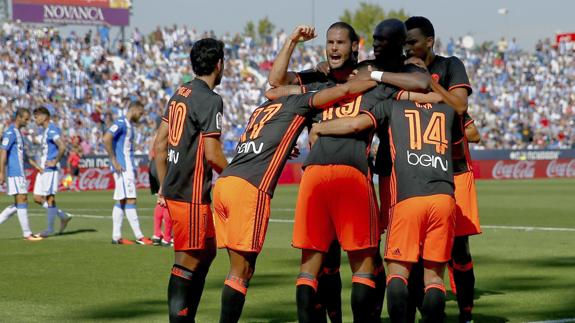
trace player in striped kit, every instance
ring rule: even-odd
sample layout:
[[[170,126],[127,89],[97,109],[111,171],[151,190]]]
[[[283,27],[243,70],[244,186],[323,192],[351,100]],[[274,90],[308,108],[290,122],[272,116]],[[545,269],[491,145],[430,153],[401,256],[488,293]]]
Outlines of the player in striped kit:
[[[23,232],[24,239],[30,241],[42,240],[43,238],[33,235],[29,226],[27,211],[27,202],[28,184],[25,177],[24,160],[24,147],[23,140],[20,129],[26,126],[30,118],[30,111],[20,107],[16,112],[14,123],[9,126],[3,134],[0,146],[0,185],[7,181],[7,194],[14,197],[15,203],[5,208],[0,214],[0,224],[6,221],[12,214],[17,213],[18,218]]]
[[[136,238],[136,243],[149,245],[153,242],[148,238],[144,236],[140,228],[136,207],[136,185],[135,180],[136,172],[134,160],[134,124],[139,121],[144,112],[143,104],[139,101],[135,101],[130,103],[126,116],[115,121],[113,125],[109,128],[103,138],[106,150],[110,158],[111,166],[114,172],[115,188],[113,199],[117,201],[112,211],[113,225],[112,244],[134,244],[134,242],[121,238],[121,229],[124,212],[128,220]]]
[[[61,139],[61,129],[50,121],[50,111],[45,107],[38,107],[33,113],[36,124],[44,129],[40,143],[42,147],[39,164],[31,160],[30,164],[38,170],[36,177],[34,188],[34,201],[47,209],[47,218],[48,220],[47,229],[41,232],[39,236],[47,237],[54,232],[54,221],[56,217],[60,217],[60,226],[59,233],[62,233],[71,219],[71,216],[56,207],[56,203],[55,196],[58,190],[58,163],[65,153],[65,145]]]

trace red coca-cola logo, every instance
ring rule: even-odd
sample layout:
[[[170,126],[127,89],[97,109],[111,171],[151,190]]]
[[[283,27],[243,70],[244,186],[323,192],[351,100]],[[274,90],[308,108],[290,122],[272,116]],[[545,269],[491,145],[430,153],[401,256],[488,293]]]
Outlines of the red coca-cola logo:
[[[89,168],[82,172],[79,177],[78,184],[80,190],[103,190],[108,189],[112,187],[111,183],[112,177],[111,171],[109,169],[99,168]]]
[[[492,172],[492,176],[496,179],[529,179],[534,178],[535,172],[535,161],[524,161],[512,162],[511,164],[507,164],[503,161],[498,161],[494,166]]]
[[[575,159],[571,159],[571,160],[563,162],[556,160],[551,161],[547,166],[546,173],[547,177],[551,178],[560,177],[565,177],[569,178],[571,177],[575,177]]]

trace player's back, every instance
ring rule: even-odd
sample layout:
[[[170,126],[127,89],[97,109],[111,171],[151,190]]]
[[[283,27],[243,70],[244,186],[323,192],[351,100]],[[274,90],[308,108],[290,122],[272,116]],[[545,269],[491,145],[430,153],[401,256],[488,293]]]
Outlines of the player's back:
[[[414,196],[424,196],[436,194],[444,194],[453,195],[453,185],[452,142],[462,140],[462,132],[460,120],[451,107],[445,104],[421,104],[409,101],[392,101],[388,100],[376,106],[370,111],[379,123],[387,119],[390,127],[389,134],[393,167],[391,177],[392,189],[396,191],[392,198],[397,198],[392,204]]]
[[[168,143],[168,169],[163,185],[163,193],[167,198],[201,204],[210,203],[210,192],[212,173],[212,169],[204,156],[204,145],[201,137],[220,136],[222,117],[222,98],[211,90],[205,82],[197,78],[180,86],[170,100],[163,118],[169,124]]]
[[[3,132],[2,139],[1,148],[6,150],[7,154],[7,176],[24,176],[24,148],[23,139],[19,130],[13,123]]]
[[[243,178],[262,191],[266,192],[272,196],[282,170],[291,152],[297,141],[299,135],[307,123],[306,117],[312,113],[311,101],[313,94],[307,93],[300,95],[292,95],[264,103],[252,113],[244,133],[241,137],[236,148],[236,154],[228,167],[222,172],[221,176],[237,176]]]
[[[109,128],[108,132],[112,134],[112,145],[117,160],[124,170],[131,172],[133,172],[135,168],[134,161],[134,150],[133,146],[134,137],[134,133],[132,125],[126,117],[122,117],[114,122],[114,124]]]
[[[370,166],[368,160],[369,150],[373,133],[365,132],[363,133],[344,136],[320,136],[312,147],[308,156],[304,163],[304,167],[311,165],[346,165],[354,167],[366,175],[370,175]],[[396,88],[383,84],[381,84],[373,89],[361,95],[349,100],[344,100],[337,103],[332,107],[315,116],[314,121],[319,122],[348,117],[355,117],[363,110],[368,110],[382,100],[393,98],[397,92]]]

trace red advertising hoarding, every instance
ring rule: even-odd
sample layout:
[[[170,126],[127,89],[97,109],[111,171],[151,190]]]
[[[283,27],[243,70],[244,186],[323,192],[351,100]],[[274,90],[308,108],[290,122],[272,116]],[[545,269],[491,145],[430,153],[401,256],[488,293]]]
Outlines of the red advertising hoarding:
[[[575,178],[575,159],[558,159],[556,160],[483,160],[473,161],[474,174],[476,179],[528,179],[551,178]]]

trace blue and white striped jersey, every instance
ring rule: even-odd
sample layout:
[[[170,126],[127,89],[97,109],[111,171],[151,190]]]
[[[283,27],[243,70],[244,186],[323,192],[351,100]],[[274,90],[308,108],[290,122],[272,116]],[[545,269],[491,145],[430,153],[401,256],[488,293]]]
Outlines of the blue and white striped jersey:
[[[46,167],[46,162],[56,159],[58,152],[58,146],[55,142],[60,138],[61,130],[55,124],[49,123],[48,127],[44,131],[41,143],[40,168],[41,167],[46,170],[56,170],[58,166],[50,167]]]
[[[7,151],[7,176],[11,177],[18,176],[25,176],[24,167],[24,148],[23,139],[19,130],[14,124],[11,124],[4,132],[2,136],[2,143],[1,141],[0,149],[3,149]]]
[[[106,131],[113,135],[113,139],[112,144],[114,152],[119,163],[126,172],[135,172],[134,153],[134,132],[132,126],[126,117],[123,117],[114,122],[114,124]]]

